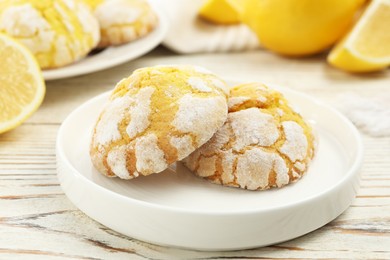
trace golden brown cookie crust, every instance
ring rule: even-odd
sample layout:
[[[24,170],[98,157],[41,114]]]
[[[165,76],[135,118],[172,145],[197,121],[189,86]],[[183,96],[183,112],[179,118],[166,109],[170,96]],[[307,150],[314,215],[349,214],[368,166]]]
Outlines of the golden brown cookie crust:
[[[305,173],[310,162],[314,155],[315,146],[311,126],[304,121],[302,117],[289,106],[287,101],[280,92],[270,89],[263,84],[251,83],[237,86],[232,88],[228,102],[229,106],[228,118],[224,125],[219,129],[212,139],[184,160],[185,165],[197,175],[219,184],[253,190],[262,190],[274,187],[281,187],[297,180]]]
[[[119,82],[113,91],[109,101],[100,116],[94,130],[90,150],[92,161],[96,168],[102,173],[108,176],[117,176],[124,179],[130,179],[142,175],[147,175],[163,171],[170,164],[184,158],[211,138],[216,131],[223,125],[227,116],[227,87],[225,83],[213,74],[201,68],[190,66],[157,66],[137,70],[129,77]]]
[[[95,16],[99,22],[100,28],[101,39],[98,45],[99,48],[102,48],[114,45],[119,45],[133,41],[146,35],[152,31],[158,25],[158,17],[147,1],[143,0],[84,0],[93,10]]]

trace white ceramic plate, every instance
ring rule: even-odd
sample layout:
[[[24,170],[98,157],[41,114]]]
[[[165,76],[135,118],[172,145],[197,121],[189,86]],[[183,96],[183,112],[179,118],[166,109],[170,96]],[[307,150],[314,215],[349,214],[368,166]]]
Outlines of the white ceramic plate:
[[[258,247],[285,241],[303,235],[324,225],[338,216],[350,205],[356,194],[363,151],[362,144],[357,130],[346,118],[334,110],[305,95],[286,89],[279,88],[302,115],[314,122],[319,138],[319,144],[316,156],[306,175],[299,181],[283,188],[264,191],[250,191],[216,185],[194,176],[183,166],[179,163],[162,173],[138,178],[128,181],[103,176],[97,172],[91,164],[88,151],[92,128],[102,107],[110,94],[105,93],[84,104],[69,115],[60,128],[57,141],[58,176],[62,187],[69,199],[81,210],[100,223],[128,236],[156,244],[203,250],[232,250]]]
[[[76,76],[90,73],[109,68],[121,64],[139,57],[154,49],[157,45],[161,43],[166,34],[168,27],[168,22],[164,15],[158,7],[157,9],[151,0],[150,2],[158,16],[159,20],[158,26],[150,33],[144,37],[129,43],[118,46],[105,48],[105,49],[94,54],[91,54],[77,62],[60,68],[43,71],[43,76],[45,80],[52,80]]]

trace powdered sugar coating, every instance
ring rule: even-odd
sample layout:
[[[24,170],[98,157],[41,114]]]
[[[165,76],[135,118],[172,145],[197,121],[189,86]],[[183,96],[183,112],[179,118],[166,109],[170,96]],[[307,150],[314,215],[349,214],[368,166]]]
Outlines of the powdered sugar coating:
[[[272,171],[276,172],[277,180],[280,180],[278,187],[288,183],[288,171],[286,166],[284,160],[280,158],[277,154],[271,153],[264,151],[260,148],[254,148],[248,150],[242,155],[238,155],[237,172],[236,170],[237,182],[241,188],[245,188],[251,190],[264,189],[268,188],[269,182],[269,176]]]
[[[220,128],[218,130],[210,140],[208,143],[210,144],[206,146],[203,146],[201,150],[202,154],[203,154],[207,156],[212,155],[215,151],[216,150],[222,149],[231,139],[232,132],[231,125],[227,123],[229,120],[226,121],[224,125]]]
[[[292,174],[293,178],[299,179],[300,177],[300,173],[296,172],[298,171],[292,170]]]
[[[306,157],[308,145],[307,139],[304,134],[303,129],[300,125],[293,121],[287,121],[282,123],[284,132],[286,137],[286,141],[285,142],[280,149],[282,153],[289,157],[290,160],[294,162],[297,160],[302,160]]]
[[[6,9],[1,13],[0,18],[0,30],[5,32],[16,37],[20,37],[25,39],[24,43],[33,53],[40,52],[45,52],[50,50],[51,46],[51,42],[53,41],[55,33],[52,29],[50,25],[31,4],[25,4],[18,6],[11,6]]]
[[[96,146],[97,144],[102,145],[106,145],[111,142],[118,140],[122,137],[118,127],[120,122],[122,121],[125,114],[128,108],[135,100],[128,96],[124,96],[107,103],[95,128],[95,135],[94,141]]]
[[[185,133],[190,132],[194,134],[197,138],[198,143],[203,143],[210,139],[214,132],[213,129],[216,129],[223,124],[223,122],[227,115],[227,107],[225,98],[218,96],[205,98],[195,97],[189,94],[185,94],[179,101],[179,109],[173,122],[173,125],[180,131]],[[214,117],[215,114],[222,115],[218,117]]]
[[[170,140],[170,144],[176,148],[177,152],[178,160],[180,160],[184,158],[189,154],[195,149],[192,144],[192,140],[190,136],[188,135],[186,135],[182,137],[171,137]]]
[[[57,40],[55,43],[55,48],[63,51],[56,52],[54,55],[54,63],[59,64],[62,62],[69,63],[71,63],[73,59],[71,51],[67,46],[66,38],[63,36],[59,36],[58,35]]]
[[[135,102],[134,106],[130,109],[130,121],[126,129],[126,131],[130,138],[134,137],[138,134],[144,131],[150,124],[149,117],[151,110],[150,106],[151,102],[151,97],[155,90],[155,88],[149,87],[145,87],[140,90],[134,98]]]
[[[267,102],[267,98],[263,96],[259,95],[257,99],[259,101],[262,103],[266,103]]]
[[[225,82],[221,81],[223,80],[213,78],[212,80],[211,78],[211,83],[216,87],[220,89],[226,94],[228,95],[229,93],[229,89]]]
[[[79,18],[79,20],[83,29],[84,33],[89,34],[92,36],[92,41],[94,46],[96,46],[100,40],[99,24],[95,17],[91,15],[89,8],[82,3],[80,3],[80,8],[77,9],[77,15]],[[72,10],[74,10],[74,7],[75,6],[74,1],[70,1],[74,4],[71,4],[72,7],[68,7]]]
[[[211,92],[212,90],[201,78],[197,77],[190,77],[187,82],[194,90],[202,92]]]
[[[108,154],[107,159],[107,163],[108,165],[117,176],[123,179],[131,179],[132,177],[129,172],[126,166],[127,162],[126,157],[126,145],[124,145],[110,151]]]
[[[249,145],[257,144],[261,146],[272,146],[279,137],[279,131],[275,123],[274,117],[269,114],[261,112],[258,108],[254,108],[247,109],[232,113],[229,114],[228,119],[236,137],[233,147],[234,150],[238,151]]]
[[[136,140],[135,148],[136,164],[137,171],[142,172],[145,176],[152,173],[156,173],[160,172],[164,170],[168,167],[167,163],[164,157],[164,153],[159,147],[157,143],[158,140],[156,135],[150,134],[146,136],[143,136]]]
[[[110,0],[108,1],[104,1],[99,5],[96,8],[94,12],[99,21],[101,28],[107,28],[114,25],[126,24],[130,24],[139,19],[142,13],[142,9],[141,9],[135,5],[131,5],[129,1],[125,0]]]
[[[289,175],[288,174],[289,170],[286,165],[286,163],[283,158],[279,155],[275,153],[273,153],[273,169],[276,174],[276,185],[277,187],[281,187],[289,183],[290,179]]]
[[[0,28],[5,30],[8,33],[12,35],[19,36],[27,37],[31,36],[42,28],[43,29],[50,29],[50,25],[31,4],[27,3],[22,5],[16,6],[10,6],[2,11],[1,15],[0,24]],[[16,26],[19,23],[24,26],[20,28]]]
[[[221,183],[225,183],[228,184],[233,183],[235,177],[233,173],[233,167],[236,157],[233,153],[232,150],[229,150],[222,153],[222,168],[221,179]]]
[[[277,107],[276,111],[279,116],[283,116],[284,115],[284,111],[282,109],[278,108]]]
[[[200,175],[198,176],[205,177],[211,176],[215,174],[216,167],[215,166],[216,157],[214,156],[210,157],[202,157],[200,160],[200,164],[199,169]]]

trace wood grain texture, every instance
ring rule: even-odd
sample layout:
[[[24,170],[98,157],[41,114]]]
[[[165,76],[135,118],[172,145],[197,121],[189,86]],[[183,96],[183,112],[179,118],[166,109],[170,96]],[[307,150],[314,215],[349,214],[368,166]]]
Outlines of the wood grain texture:
[[[171,64],[186,63],[204,66],[226,78],[273,83],[302,91],[331,104],[337,95],[348,92],[354,92],[363,96],[375,96],[390,90],[390,71],[360,76],[342,73],[327,66],[322,55],[301,60],[287,59],[262,51],[244,53],[179,56],[161,48],[145,56],[132,62],[104,71],[74,78],[55,81],[47,83],[47,94],[43,105],[28,121],[13,131],[0,135],[0,259],[201,259],[261,259],[265,258],[286,259],[390,259],[390,138],[374,138],[363,134],[364,145],[366,149],[364,162],[361,174],[361,186],[356,199],[350,208],[335,220],[327,225],[302,237],[276,245],[257,249],[229,252],[202,252],[162,247],[145,243],[119,234],[97,223],[75,208],[61,191],[56,175],[55,144],[56,135],[62,121],[72,110],[85,101],[105,91],[111,90],[120,79],[129,75],[135,68],[160,64]]]

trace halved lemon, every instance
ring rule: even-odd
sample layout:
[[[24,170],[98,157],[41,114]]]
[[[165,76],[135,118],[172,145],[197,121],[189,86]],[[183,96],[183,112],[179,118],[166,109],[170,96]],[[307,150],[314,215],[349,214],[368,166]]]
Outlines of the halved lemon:
[[[334,66],[341,69],[352,72],[369,72],[384,69],[390,65],[390,0],[374,0],[369,5],[364,12],[359,20],[348,35],[339,43],[333,48],[328,56],[328,62]]]
[[[45,85],[40,68],[33,54],[25,47],[13,39],[3,34],[0,34],[0,133],[10,130],[21,124],[39,107],[43,100],[45,93]]]

